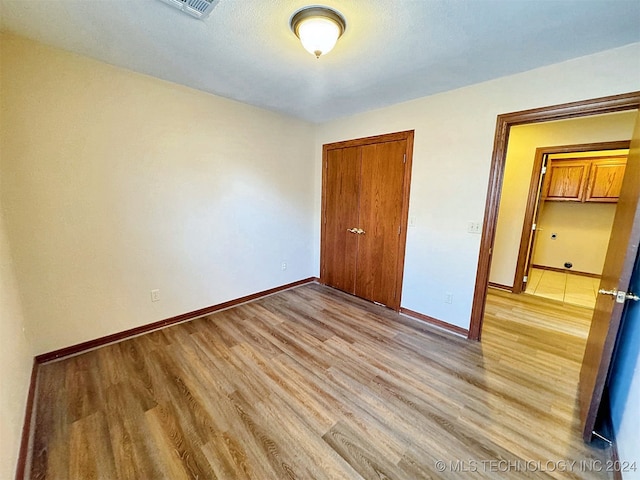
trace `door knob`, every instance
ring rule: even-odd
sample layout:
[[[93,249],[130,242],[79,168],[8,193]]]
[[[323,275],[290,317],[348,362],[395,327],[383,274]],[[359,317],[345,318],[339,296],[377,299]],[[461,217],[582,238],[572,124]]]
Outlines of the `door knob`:
[[[599,294],[608,295],[615,297],[617,303],[623,303],[627,300],[631,300],[636,301],[640,300],[640,296],[636,295],[631,292],[617,291],[616,289],[610,290],[603,289],[599,289],[598,292]]]
[[[600,294],[606,295],[610,295],[614,297],[616,297],[617,293],[618,293],[617,290],[613,289],[614,290],[599,289],[598,292]]]

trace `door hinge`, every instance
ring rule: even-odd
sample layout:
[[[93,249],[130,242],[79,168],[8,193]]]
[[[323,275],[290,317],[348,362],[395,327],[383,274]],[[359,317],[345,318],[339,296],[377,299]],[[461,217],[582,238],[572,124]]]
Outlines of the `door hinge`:
[[[546,165],[542,167],[541,174],[542,175],[546,174],[547,169]]]
[[[398,235],[402,234],[401,233],[401,226],[399,226],[398,229]]]
[[[523,283],[527,283],[528,281],[528,276],[524,276],[523,279]]]
[[[533,224],[532,225],[532,231],[535,231],[537,226],[537,224],[535,223]]]
[[[324,220],[324,224],[328,223],[327,222],[327,219],[325,215]]]
[[[325,163],[325,169],[328,169],[328,160],[326,160]]]

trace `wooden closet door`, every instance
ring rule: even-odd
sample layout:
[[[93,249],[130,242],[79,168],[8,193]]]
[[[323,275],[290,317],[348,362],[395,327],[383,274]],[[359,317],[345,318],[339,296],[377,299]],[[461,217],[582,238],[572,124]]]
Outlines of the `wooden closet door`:
[[[408,143],[404,140],[366,145],[361,147],[360,201],[359,206],[359,228],[365,232],[357,236],[358,246],[355,295],[386,305],[397,310],[399,306],[399,295],[397,281],[403,207],[403,186],[405,175],[405,154]]]
[[[349,293],[355,294],[356,264],[357,242],[360,235],[347,231],[358,226],[358,198],[360,166],[359,151],[357,147],[328,150],[327,154],[325,196],[324,223],[325,227],[322,257],[323,261],[323,279],[329,285]]]

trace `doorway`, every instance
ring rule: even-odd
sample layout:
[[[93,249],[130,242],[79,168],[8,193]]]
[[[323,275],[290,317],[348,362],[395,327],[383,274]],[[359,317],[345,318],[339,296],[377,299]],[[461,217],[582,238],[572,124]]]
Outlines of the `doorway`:
[[[629,141],[606,141],[575,144],[560,144],[561,142],[628,137],[635,121],[635,112],[629,111],[619,113],[513,127],[511,131],[505,169],[505,185],[501,196],[489,285],[518,294],[525,292],[592,308],[595,303],[594,284],[596,290],[602,269],[628,152]]]
[[[628,299],[639,298],[627,291],[629,286],[630,274],[640,241],[640,189],[637,181],[640,176],[640,116],[637,112],[640,105],[640,92],[631,93],[498,116],[488,195],[485,211],[485,220],[478,267],[469,338],[480,340],[483,316],[494,244],[500,197],[503,184],[507,143],[511,128],[518,125],[589,116],[627,110],[636,110],[636,126],[632,136],[631,150],[621,191],[621,200],[616,211],[615,219],[603,272],[603,277],[582,365],[579,392],[581,422],[585,441],[591,441],[594,426],[620,322],[623,306]]]
[[[480,340],[487,289],[489,285],[489,276],[494,246],[499,207],[503,188],[508,141],[512,128],[522,125],[549,122],[566,119],[577,118],[630,110],[637,110],[640,106],[640,91],[632,93],[594,99],[499,115],[497,121],[487,197],[479,255],[478,265],[468,338],[474,340]],[[515,247],[516,255],[520,244]]]
[[[561,152],[552,151],[543,155],[542,179],[538,192],[530,192],[537,196],[537,210],[533,212],[534,222],[528,236],[529,249],[522,252],[519,260],[524,266],[522,277],[516,276],[514,286],[521,286],[525,293],[591,309],[595,307],[598,289],[625,170],[629,141],[601,144],[580,145],[578,149],[563,147]],[[633,125],[634,118],[632,111],[615,115],[629,117],[630,129]]]

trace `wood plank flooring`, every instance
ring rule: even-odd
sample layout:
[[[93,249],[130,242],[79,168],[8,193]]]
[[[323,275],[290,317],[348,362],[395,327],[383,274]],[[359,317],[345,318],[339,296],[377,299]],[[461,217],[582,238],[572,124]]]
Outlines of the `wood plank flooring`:
[[[610,478],[599,467],[609,453],[583,445],[578,428],[576,402],[577,382],[590,311],[577,307],[564,311],[558,304],[533,297],[496,292],[489,295],[482,343],[467,341],[327,287],[311,284],[41,367],[38,380],[35,434],[29,477],[37,479],[331,479],[528,478]],[[565,326],[556,330],[549,318],[554,317]]]

